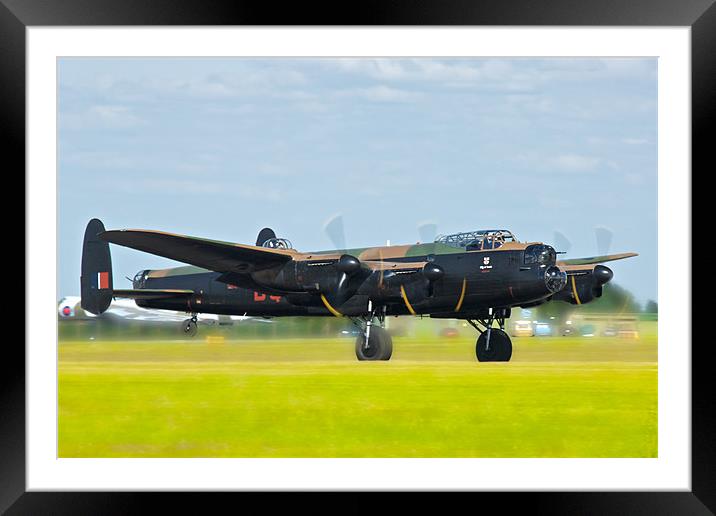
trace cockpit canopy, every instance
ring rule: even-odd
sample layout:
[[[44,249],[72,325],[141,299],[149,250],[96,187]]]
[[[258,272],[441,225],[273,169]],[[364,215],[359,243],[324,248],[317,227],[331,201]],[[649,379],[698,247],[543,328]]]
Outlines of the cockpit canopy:
[[[293,249],[291,242],[287,239],[283,238],[268,238],[262,245],[262,247],[270,248],[275,249]]]
[[[443,235],[439,235],[435,240],[436,243],[441,243],[452,247],[465,248],[468,250],[478,250],[497,249],[507,242],[517,242],[516,238],[510,231],[502,229],[492,229],[490,230],[480,230]]]

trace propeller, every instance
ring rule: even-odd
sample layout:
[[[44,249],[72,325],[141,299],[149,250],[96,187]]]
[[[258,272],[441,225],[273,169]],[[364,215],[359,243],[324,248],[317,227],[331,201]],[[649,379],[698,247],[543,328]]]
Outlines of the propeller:
[[[324,223],[323,230],[333,244],[335,249],[339,250],[343,250],[347,249],[346,244],[345,231],[342,213],[339,213],[332,216]],[[426,221],[417,226],[419,237],[421,243],[433,243],[437,234],[437,226],[434,222]]]
[[[562,253],[567,254],[571,248],[571,243],[564,234],[558,231],[554,231],[554,244],[557,251]]]
[[[597,251],[599,255],[607,255],[610,249],[613,237],[613,233],[607,228],[602,226],[597,226],[599,227],[595,227],[595,234],[597,242]]]
[[[352,278],[358,276],[359,271],[363,269],[362,265],[359,259],[349,254],[343,254],[335,264],[335,268],[339,274],[337,281],[335,285],[335,289],[331,289],[325,294],[329,294],[333,304],[339,307],[352,296],[365,278],[364,276],[355,282],[351,282]]]
[[[426,222],[419,225],[417,229],[419,234],[421,243],[433,243],[436,237],[437,231],[437,224],[430,222]]]
[[[608,255],[613,238],[613,232],[604,226],[596,226],[594,230],[596,240],[598,257]],[[557,251],[567,255],[571,247],[571,243],[567,237],[562,232],[555,230],[554,233],[554,245]]]
[[[381,268],[370,273],[368,267],[356,257],[348,254],[343,254],[335,264],[335,269],[338,274],[335,282],[323,292],[324,302],[331,306],[330,311],[337,310],[363,286],[367,282],[380,291],[384,287],[400,289],[405,299],[420,300],[432,289],[432,284],[442,278],[445,273],[442,267],[432,263],[428,263],[420,270],[412,274],[397,274],[392,271]],[[337,250],[346,250],[346,240],[342,213],[338,213],[332,216],[324,223],[323,230]],[[419,224],[417,228],[422,243],[434,243],[437,231],[437,224],[428,221]],[[379,255],[382,262],[382,250]]]
[[[346,249],[346,242],[342,214],[339,213],[332,216],[324,223],[324,231],[335,247],[335,249],[342,250]]]

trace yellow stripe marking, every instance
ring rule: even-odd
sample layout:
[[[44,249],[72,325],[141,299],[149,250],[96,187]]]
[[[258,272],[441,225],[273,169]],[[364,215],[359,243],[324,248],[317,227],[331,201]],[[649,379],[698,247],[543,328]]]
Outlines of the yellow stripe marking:
[[[462,290],[457,304],[454,310],[456,313],[460,310],[464,300],[466,289],[466,278],[464,278],[463,281],[462,286]]]
[[[572,288],[573,294],[578,305],[582,304],[577,292],[576,286],[575,277],[574,275],[571,276],[572,284]]]
[[[415,316],[416,314],[415,310],[413,308],[409,302],[403,285],[401,285],[401,295],[404,301],[406,306],[411,314]]]
[[[325,306],[334,316],[338,317],[342,317],[344,315],[337,311],[336,309],[332,307],[324,295],[325,294],[321,294],[321,299]]]

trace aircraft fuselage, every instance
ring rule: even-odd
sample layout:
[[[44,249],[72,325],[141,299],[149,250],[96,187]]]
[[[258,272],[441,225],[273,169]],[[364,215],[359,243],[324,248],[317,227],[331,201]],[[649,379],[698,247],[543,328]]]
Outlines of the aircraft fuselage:
[[[487,250],[448,254],[390,258],[394,262],[429,261],[448,271],[441,279],[429,284],[417,276],[415,288],[392,287],[390,283],[390,271],[386,271],[381,285],[364,280],[351,297],[350,303],[334,310],[343,315],[363,312],[369,298],[373,303],[385,306],[385,315],[431,314],[435,316],[460,318],[482,314],[490,307],[509,307],[538,302],[552,295],[544,280],[546,264],[524,264],[524,250]],[[322,282],[331,275],[324,274],[320,256],[316,255],[316,260],[290,263],[269,273],[254,273],[248,285],[245,280],[242,284],[227,282],[225,275],[190,266],[160,271],[144,271],[139,285],[135,280],[135,288],[158,289],[185,289],[194,291],[194,295],[185,300],[173,299],[137,300],[138,306],[190,312],[256,316],[337,315],[326,303],[331,306],[330,299],[321,299]]]

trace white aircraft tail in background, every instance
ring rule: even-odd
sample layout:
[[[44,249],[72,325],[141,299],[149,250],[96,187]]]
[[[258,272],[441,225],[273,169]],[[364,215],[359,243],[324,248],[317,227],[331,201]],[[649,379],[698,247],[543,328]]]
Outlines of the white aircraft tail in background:
[[[186,313],[159,309],[147,309],[138,307],[132,299],[117,299],[112,301],[108,310],[100,315],[95,315],[82,309],[80,305],[81,296],[66,296],[58,303],[58,312],[60,320],[82,320],[99,319],[132,322],[183,323],[190,316]],[[248,316],[205,314],[197,314],[197,322],[201,324],[214,325],[231,325],[237,322],[252,320],[259,322],[273,322],[265,318]]]

